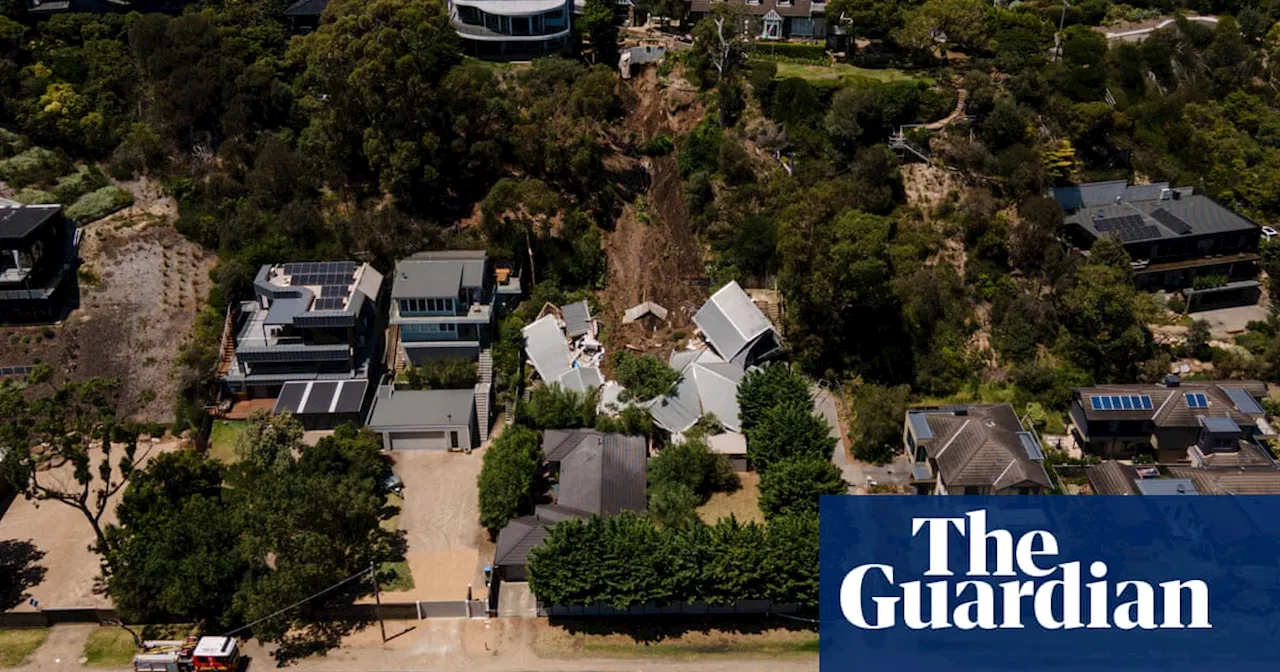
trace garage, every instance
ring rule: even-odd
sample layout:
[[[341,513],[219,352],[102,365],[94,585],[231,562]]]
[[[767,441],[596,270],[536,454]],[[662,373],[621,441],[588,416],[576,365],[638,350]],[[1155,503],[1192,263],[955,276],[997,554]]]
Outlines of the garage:
[[[367,425],[382,436],[384,450],[396,451],[451,450],[469,450],[479,445],[475,407],[475,392],[471,389],[439,390],[400,390],[389,384],[378,387]]]
[[[449,448],[448,442],[444,431],[423,431],[419,432],[404,432],[391,434],[391,450],[436,450]]]

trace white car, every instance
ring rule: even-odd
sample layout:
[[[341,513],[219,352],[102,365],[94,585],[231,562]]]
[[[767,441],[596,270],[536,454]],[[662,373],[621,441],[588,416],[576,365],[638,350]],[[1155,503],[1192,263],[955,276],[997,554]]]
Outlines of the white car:
[[[1275,228],[1268,226],[1262,226],[1261,228],[1262,234],[1265,239],[1269,241],[1280,235]]]

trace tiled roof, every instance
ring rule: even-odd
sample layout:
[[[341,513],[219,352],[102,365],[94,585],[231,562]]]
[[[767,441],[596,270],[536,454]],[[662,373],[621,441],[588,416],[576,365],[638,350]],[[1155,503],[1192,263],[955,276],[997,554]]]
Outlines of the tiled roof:
[[[534,516],[525,516],[511,521],[499,532],[494,561],[494,566],[518,566],[526,564],[529,552],[544,541],[549,534],[548,525]]]
[[[1091,421],[1120,421],[1149,420],[1161,427],[1200,427],[1200,417],[1227,417],[1241,425],[1253,425],[1257,420],[1240,411],[1226,389],[1236,389],[1254,397],[1266,396],[1266,384],[1256,381],[1183,381],[1176,388],[1152,384],[1108,385],[1074,389],[1074,393],[1087,419]],[[1088,398],[1092,396],[1106,396],[1111,395],[1146,395],[1151,397],[1153,408],[1149,410],[1095,410]],[[1208,408],[1189,408],[1185,400],[1187,393],[1203,393],[1208,401]]]
[[[922,413],[935,438],[926,445],[929,456],[934,459],[943,481],[949,486],[973,486],[1003,489],[1022,482],[1031,482],[1046,488],[1052,487],[1042,463],[1031,459],[1018,435],[1025,430],[1009,404],[968,406],[962,415],[947,411]]]
[[[561,460],[558,505],[592,514],[613,515],[625,510],[642,511],[647,510],[645,468],[647,457],[647,448],[643,438],[613,434],[601,435],[601,441],[585,441]]]

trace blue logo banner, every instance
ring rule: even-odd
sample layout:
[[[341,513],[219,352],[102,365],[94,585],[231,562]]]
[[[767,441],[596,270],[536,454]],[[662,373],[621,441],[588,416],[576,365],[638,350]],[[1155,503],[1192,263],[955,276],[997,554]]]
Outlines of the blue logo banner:
[[[820,594],[820,658],[822,670],[878,670],[948,672],[983,670],[1119,672],[1244,671],[1280,669],[1280,497],[1146,496],[1115,497],[1063,496],[843,496],[821,498]]]

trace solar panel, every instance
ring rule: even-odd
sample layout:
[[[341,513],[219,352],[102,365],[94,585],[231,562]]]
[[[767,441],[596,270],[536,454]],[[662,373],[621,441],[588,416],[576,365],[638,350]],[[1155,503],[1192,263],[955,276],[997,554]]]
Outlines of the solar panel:
[[[339,386],[339,382],[312,382],[310,392],[306,398],[304,406],[298,411],[302,413],[328,413]]]
[[[314,310],[320,311],[339,310],[343,310],[344,298],[342,297],[333,297],[329,298],[321,298],[316,300],[314,304]]]
[[[1123,215],[1112,217],[1095,220],[1095,229],[1101,232],[1105,232],[1139,227],[1143,226],[1143,218],[1139,215]]]
[[[1154,407],[1150,396],[1146,395],[1097,395],[1089,397],[1092,410],[1117,410],[1150,410]]]
[[[1045,456],[1039,442],[1031,432],[1022,431],[1017,433],[1020,442],[1029,459],[1035,461],[1043,461]]]
[[[347,295],[348,289],[346,285],[323,285],[321,291],[321,296],[326,298],[335,297],[344,297]]]
[[[1202,393],[1186,393],[1184,396],[1188,408],[1197,409],[1201,409],[1208,408],[1208,401],[1206,395]]]
[[[1143,226],[1119,229],[1117,232],[1123,242],[1132,242],[1151,239],[1155,239],[1160,237],[1159,229],[1153,225],[1143,225]]]
[[[1239,411],[1248,415],[1264,415],[1265,411],[1248,391],[1242,388],[1223,388],[1223,390],[1236,406]]]
[[[1151,217],[1175,233],[1182,235],[1188,234],[1192,232],[1192,228],[1182,219],[1170,212],[1162,208],[1157,208],[1151,212]]]
[[[10,375],[19,376],[24,376],[32,370],[33,366],[8,366],[4,367],[0,367],[0,376]]]
[[[275,404],[274,413],[278,414],[284,412],[297,413],[302,400],[303,395],[306,389],[307,383],[303,382],[289,382],[283,386]]]

